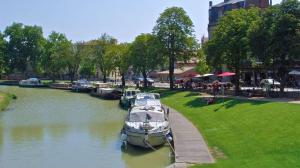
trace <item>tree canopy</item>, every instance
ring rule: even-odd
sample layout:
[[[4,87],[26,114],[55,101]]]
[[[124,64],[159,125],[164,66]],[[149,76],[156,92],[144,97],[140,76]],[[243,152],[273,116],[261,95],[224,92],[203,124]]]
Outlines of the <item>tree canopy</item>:
[[[131,46],[131,56],[130,61],[131,59],[131,65],[132,65],[135,72],[140,73],[141,73],[144,79],[144,87],[147,87],[148,82],[147,79],[148,73],[156,69],[161,62],[163,61],[163,57],[162,57],[160,52],[158,52],[159,48],[158,48],[160,43],[159,42],[156,37],[156,36],[149,34],[142,34],[138,36],[137,36]]]
[[[224,17],[222,17],[215,29],[213,33],[212,38],[205,46],[205,52],[210,63],[214,65],[218,65],[219,67],[226,66],[230,69],[235,71],[235,89],[236,87],[235,93],[239,95],[239,83],[241,66],[246,62],[250,60],[249,57],[249,40],[247,35],[250,27],[258,21],[260,17],[258,8],[252,8],[250,9],[242,9],[230,11],[226,13]]]
[[[191,20],[184,10],[183,8],[177,7],[172,7],[166,9],[160,16],[156,22],[156,26],[154,27],[153,32],[156,35],[163,45],[166,54],[168,58],[169,66],[169,72],[170,88],[173,89],[174,85],[174,65],[177,61],[188,60],[195,52],[197,47],[193,28],[194,26]]]
[[[10,71],[16,70],[25,71],[33,71],[27,73],[36,73],[38,66],[38,62],[41,57],[43,53],[43,45],[45,41],[43,35],[42,28],[38,26],[27,26],[20,23],[13,23],[11,26],[7,27],[4,33],[6,38],[8,39],[7,52],[8,60],[8,67]]]

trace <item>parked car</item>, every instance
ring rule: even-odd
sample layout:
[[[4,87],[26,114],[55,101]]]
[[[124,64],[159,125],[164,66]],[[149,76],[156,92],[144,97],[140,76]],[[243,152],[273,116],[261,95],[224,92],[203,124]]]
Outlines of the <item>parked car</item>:
[[[144,80],[144,78],[133,78],[133,80],[135,84],[140,83],[138,84],[143,84]],[[152,86],[154,82],[154,80],[150,78],[147,78],[148,86]]]
[[[273,79],[263,79],[262,81],[261,79],[260,86],[263,87],[268,87],[268,85],[271,89],[272,88],[280,87],[280,82],[277,81]]]

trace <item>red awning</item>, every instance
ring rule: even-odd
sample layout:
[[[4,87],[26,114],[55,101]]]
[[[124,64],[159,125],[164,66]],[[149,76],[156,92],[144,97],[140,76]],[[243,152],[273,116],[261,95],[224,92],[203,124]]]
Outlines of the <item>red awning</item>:
[[[216,76],[220,77],[224,77],[233,76],[236,74],[232,72],[224,72],[222,73]]]

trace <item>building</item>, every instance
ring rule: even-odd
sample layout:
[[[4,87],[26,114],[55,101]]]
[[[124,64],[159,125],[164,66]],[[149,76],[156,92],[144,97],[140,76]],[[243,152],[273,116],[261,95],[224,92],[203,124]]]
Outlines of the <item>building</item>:
[[[196,58],[192,58],[188,61],[177,61],[175,65],[174,74],[175,79],[189,79],[194,77],[198,75],[198,73],[196,70],[199,60]],[[156,72],[151,74],[150,77],[151,77],[163,82],[168,82],[169,80],[169,70],[165,70],[165,71]]]
[[[229,11],[236,9],[244,8],[248,8],[252,6],[255,6],[263,9],[264,8],[268,7],[271,3],[272,5],[272,0],[223,0],[225,1],[215,5],[214,6],[212,1],[209,2],[209,18],[208,31],[209,39],[211,39],[212,35],[212,33],[220,18],[223,17],[226,12]]]

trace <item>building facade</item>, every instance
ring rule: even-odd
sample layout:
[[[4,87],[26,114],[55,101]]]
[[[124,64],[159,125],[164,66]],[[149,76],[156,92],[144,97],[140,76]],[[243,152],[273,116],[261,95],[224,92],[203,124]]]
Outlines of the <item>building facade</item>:
[[[208,31],[209,39],[211,39],[212,35],[212,33],[220,18],[223,17],[226,12],[229,11],[236,9],[244,8],[248,8],[252,6],[255,6],[261,8],[265,8],[272,4],[272,0],[223,0],[225,1],[215,5],[214,6],[212,1],[209,2],[209,18]]]

